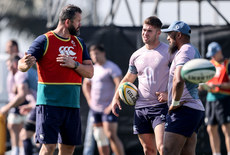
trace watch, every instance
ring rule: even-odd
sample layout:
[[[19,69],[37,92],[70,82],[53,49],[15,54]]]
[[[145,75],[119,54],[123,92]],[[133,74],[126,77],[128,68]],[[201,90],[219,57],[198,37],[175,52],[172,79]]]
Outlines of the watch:
[[[78,61],[75,61],[75,65],[73,69],[74,69],[74,70],[78,68],[80,64]]]

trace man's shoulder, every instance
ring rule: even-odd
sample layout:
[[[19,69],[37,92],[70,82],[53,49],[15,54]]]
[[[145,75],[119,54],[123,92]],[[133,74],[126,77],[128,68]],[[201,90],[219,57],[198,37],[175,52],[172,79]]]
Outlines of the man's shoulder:
[[[146,51],[147,50],[145,46],[142,46],[142,47],[138,49],[135,51],[134,52],[132,55],[139,55]]]
[[[47,40],[46,35],[44,34],[42,34],[38,36],[35,40],[37,42],[43,42]]]
[[[80,40],[78,41],[82,44],[84,44],[84,41],[81,37],[77,36],[74,35],[74,37],[78,40]]]

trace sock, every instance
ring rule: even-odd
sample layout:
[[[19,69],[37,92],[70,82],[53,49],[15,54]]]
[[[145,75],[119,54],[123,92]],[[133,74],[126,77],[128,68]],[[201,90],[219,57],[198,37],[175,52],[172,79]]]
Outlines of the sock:
[[[19,147],[13,146],[11,150],[11,155],[19,155]]]
[[[230,152],[228,152],[227,155],[230,155]]]
[[[23,143],[25,155],[32,155],[33,153],[33,146],[30,138],[23,140]]]
[[[213,153],[213,155],[221,155],[221,153]]]
[[[24,147],[19,147],[19,155],[25,155],[24,151]]]

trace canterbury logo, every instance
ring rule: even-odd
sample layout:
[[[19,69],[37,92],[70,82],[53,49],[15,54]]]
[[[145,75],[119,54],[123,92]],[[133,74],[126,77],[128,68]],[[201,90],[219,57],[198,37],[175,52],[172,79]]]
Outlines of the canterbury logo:
[[[74,49],[74,47],[70,46],[71,47],[67,46],[62,46],[59,48],[59,52],[62,54],[73,56],[77,54],[71,50]]]

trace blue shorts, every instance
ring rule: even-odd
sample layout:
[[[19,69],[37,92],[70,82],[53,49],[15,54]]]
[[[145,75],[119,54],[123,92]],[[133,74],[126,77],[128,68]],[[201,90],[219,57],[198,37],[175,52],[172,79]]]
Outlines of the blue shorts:
[[[92,122],[97,123],[108,122],[112,123],[113,122],[117,122],[118,120],[118,119],[112,112],[111,110],[110,114],[106,114],[102,112],[98,112],[91,110],[92,112],[92,114],[94,121]]]
[[[168,132],[176,133],[182,135],[183,135],[186,137],[191,137],[194,132],[198,133],[198,130],[203,122],[204,118],[204,111],[197,110],[184,106],[182,106],[170,112],[169,113],[166,117],[165,131]]]
[[[74,108],[60,107],[44,105],[39,105],[37,106],[36,107],[36,134],[35,138],[36,142],[40,143],[49,144],[54,144],[58,143],[68,145],[79,145],[82,143],[81,138],[81,127],[80,112],[79,108]]]
[[[166,115],[168,111],[168,105],[166,104],[161,104],[153,107],[149,107],[136,109],[135,108],[134,119],[133,125],[134,123],[133,130],[134,134],[141,134],[150,133],[154,133],[154,128],[158,125],[164,123],[165,123],[166,119]]]

